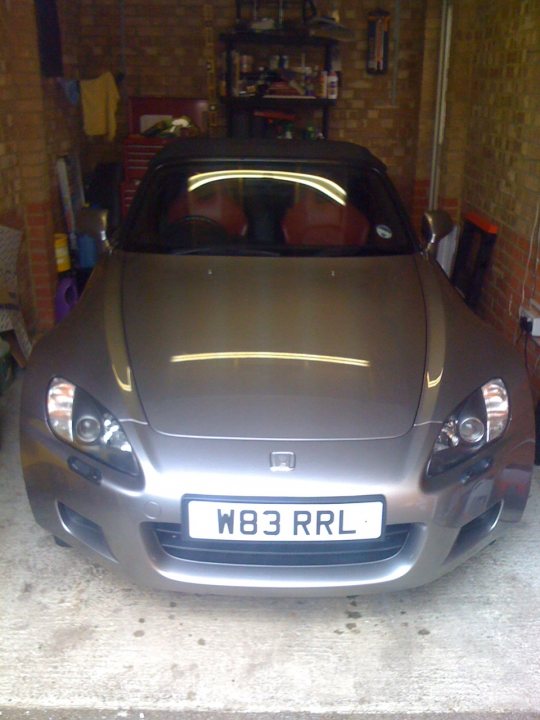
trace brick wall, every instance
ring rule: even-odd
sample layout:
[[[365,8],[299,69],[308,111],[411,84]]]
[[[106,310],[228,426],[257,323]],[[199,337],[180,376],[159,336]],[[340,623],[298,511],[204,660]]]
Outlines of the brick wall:
[[[121,100],[118,113],[118,140],[127,134],[127,97],[134,96],[207,97],[206,68],[203,51],[204,24],[203,3],[198,0],[148,0],[143,3],[132,0],[125,0],[123,19],[120,14],[120,3],[111,3],[106,0],[81,0],[80,20],[81,36],[79,57],[81,78],[93,78],[108,70],[116,76],[121,72],[125,77],[120,86]],[[120,142],[108,143],[99,138],[87,140],[83,149],[83,165],[88,171],[98,162],[120,160]],[[236,4],[230,0],[215,0],[211,3],[214,11],[214,33],[216,40],[219,33],[233,28]]]
[[[402,4],[399,25],[399,49],[395,42],[398,21],[395,14],[395,3],[388,1],[374,4],[365,0],[344,0],[339,4],[343,23],[355,31],[355,42],[341,44],[342,72],[342,89],[336,110],[332,112],[331,138],[352,141],[366,146],[387,164],[389,173],[407,204],[411,207],[415,172],[417,135],[424,40],[425,0],[412,0]],[[385,75],[371,75],[366,72],[367,30],[367,15],[375,7],[391,12],[389,70]]]
[[[24,230],[24,219],[22,211],[22,190],[21,171],[18,155],[18,147],[15,137],[16,114],[15,105],[17,94],[14,75],[14,70],[10,52],[10,28],[7,6],[0,5],[0,189],[0,224],[20,230]],[[19,262],[19,274],[25,314],[30,313],[32,306],[27,254],[23,249]]]
[[[7,9],[4,5],[0,5],[0,186],[2,190],[0,194],[0,224],[14,226],[21,230],[23,221],[19,211],[21,195],[21,182],[17,151],[17,147],[14,136],[15,115],[13,111],[13,105],[16,95],[16,91],[10,59],[9,48],[10,29],[8,23]]]
[[[37,50],[36,30],[33,3],[28,0],[18,0],[0,5],[0,15],[6,42],[1,44],[5,52],[1,81],[7,101],[2,119],[7,136],[5,161],[6,167],[2,175],[2,182],[8,190],[2,210],[4,223],[25,230],[19,268],[21,302],[26,319],[32,329],[39,325],[38,316],[42,314],[44,328],[52,322],[52,293],[50,285],[53,279],[52,260],[47,241],[52,234],[52,219],[50,208],[48,169],[44,146],[45,135],[42,121],[43,109]]]
[[[490,269],[484,286],[481,314],[512,341],[517,341],[519,309],[523,298],[526,305],[532,300],[540,301],[540,282],[536,282],[539,239],[535,222],[540,202],[540,3],[523,0],[512,0],[502,3],[485,0],[455,0],[455,27],[448,97],[449,115],[447,126],[447,143],[441,188],[441,194],[464,212],[471,210],[481,213],[500,227]],[[532,343],[529,361],[534,387],[540,392],[539,351]]]
[[[46,80],[41,77],[37,44],[37,32],[33,0],[10,0],[0,4],[0,181],[2,189],[0,196],[0,223],[23,230],[24,234],[19,263],[19,287],[22,310],[31,333],[43,331],[51,327],[54,322],[53,304],[56,285],[56,273],[53,242],[53,232],[65,230],[54,168],[57,157],[75,147],[79,123],[75,112],[68,110],[62,92],[55,80]],[[76,19],[76,4],[63,0],[63,21]],[[77,64],[73,53],[67,56],[66,66],[71,69]]]
[[[105,70],[126,72],[119,118],[119,136],[126,132],[125,98],[131,95],[206,97],[206,71],[203,53],[203,3],[196,0],[148,0],[143,3],[133,0],[125,0],[125,15],[123,24],[119,12],[119,3],[111,3],[106,0],[81,0],[80,20],[81,24],[80,63],[81,77],[95,77]],[[392,177],[408,203],[412,203],[424,35],[424,0],[410,0],[402,5],[397,80],[393,97],[393,71],[397,53],[392,39],[390,50],[390,67],[387,75],[375,76],[366,74],[367,14],[375,6],[367,0],[343,0],[339,3],[342,21],[356,33],[354,42],[341,44],[342,86],[338,104],[331,117],[331,137],[365,144],[386,162]],[[215,36],[234,27],[235,4],[232,0],[213,0]],[[92,140],[85,146],[85,167],[91,167],[98,158],[111,160],[119,157],[119,146]],[[392,13],[391,38],[395,37],[395,3],[391,0],[377,4]]]

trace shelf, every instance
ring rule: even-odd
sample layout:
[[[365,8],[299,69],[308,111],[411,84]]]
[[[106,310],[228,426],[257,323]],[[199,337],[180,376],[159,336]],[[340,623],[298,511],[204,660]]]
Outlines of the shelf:
[[[262,115],[256,111],[273,110],[281,110],[292,115],[296,113],[302,115],[301,110],[317,111],[317,122],[324,137],[328,137],[330,109],[337,103],[335,99],[298,95],[233,95],[233,88],[245,90],[246,84],[239,85],[239,67],[233,63],[233,58],[238,63],[239,48],[243,47],[286,48],[288,53],[294,48],[298,55],[303,48],[315,48],[321,57],[320,65],[328,73],[331,69],[333,48],[338,45],[338,39],[311,35],[304,32],[273,31],[260,32],[237,32],[221,33],[220,40],[224,43],[226,64],[225,73],[226,96],[221,99],[226,109],[227,117],[227,131],[230,137],[237,133],[247,133],[250,137],[252,132],[262,132],[255,121],[255,115]],[[242,80],[248,79],[248,73],[241,73]],[[276,51],[272,49],[266,55]],[[271,83],[265,83],[266,87]]]
[[[331,99],[302,96],[249,96],[245,97],[239,96],[237,97],[223,98],[221,99],[224,104],[232,109],[245,110],[281,107],[299,107],[328,108],[335,105],[336,101]]]
[[[248,44],[259,45],[305,46],[326,47],[336,45],[339,41],[334,38],[320,37],[303,33],[281,32],[276,30],[256,32],[250,31],[227,33],[222,33],[219,37],[221,41],[229,45]]]

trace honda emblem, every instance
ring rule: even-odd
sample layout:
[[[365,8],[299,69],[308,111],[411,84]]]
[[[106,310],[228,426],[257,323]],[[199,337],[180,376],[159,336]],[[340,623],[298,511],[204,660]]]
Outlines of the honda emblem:
[[[278,452],[275,451],[270,453],[270,466],[272,471],[283,472],[287,472],[295,469],[296,459],[295,453],[290,451]]]

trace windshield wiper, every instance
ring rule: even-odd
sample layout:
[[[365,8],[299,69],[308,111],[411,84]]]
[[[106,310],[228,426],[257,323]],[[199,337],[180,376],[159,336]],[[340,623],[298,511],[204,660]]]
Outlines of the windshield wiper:
[[[330,248],[322,249],[316,252],[309,253],[313,257],[327,257],[331,258],[342,257],[368,257],[387,256],[407,254],[409,249],[401,248],[385,248],[370,246],[359,246],[357,247],[352,247]]]
[[[262,250],[255,248],[242,248],[220,247],[200,247],[198,248],[172,248],[167,251],[171,254],[178,255],[205,255],[228,256],[258,256],[279,257],[280,253],[272,251]]]
[[[276,251],[266,250],[261,249],[253,247],[248,247],[246,248],[236,248],[228,249],[227,254],[238,256],[251,256],[274,257],[280,257],[281,253]]]
[[[213,248],[207,247],[198,247],[196,248],[167,248],[166,253],[174,255],[201,255],[212,254],[215,252]]]

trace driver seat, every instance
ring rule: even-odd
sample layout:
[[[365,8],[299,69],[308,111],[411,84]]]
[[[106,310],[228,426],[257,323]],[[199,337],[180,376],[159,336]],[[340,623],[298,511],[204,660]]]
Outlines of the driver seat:
[[[209,191],[206,187],[203,193],[192,192],[188,196],[184,194],[170,206],[167,219],[168,223],[180,222],[184,217],[199,216],[213,221],[223,228],[230,237],[246,235],[247,227],[247,219],[243,210],[237,202],[230,197],[223,189],[218,187]]]

